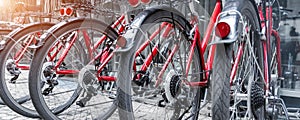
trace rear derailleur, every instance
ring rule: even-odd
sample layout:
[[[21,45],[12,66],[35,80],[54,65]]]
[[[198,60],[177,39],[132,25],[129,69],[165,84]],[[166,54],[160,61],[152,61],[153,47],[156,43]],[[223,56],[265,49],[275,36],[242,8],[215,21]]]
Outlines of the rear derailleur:
[[[52,66],[48,66],[48,68],[47,66],[43,72],[43,74],[46,79],[46,81],[43,81],[43,86],[45,82],[49,85],[46,89],[43,90],[42,94],[45,95],[45,96],[50,94],[51,92],[52,94],[52,91],[54,87],[54,86],[58,85],[57,77],[55,73],[54,75],[52,68],[54,67]]]
[[[14,60],[10,59],[9,59],[6,64],[6,68],[8,72],[9,72],[11,76],[14,76],[10,79],[9,83],[15,84],[16,82],[16,81],[21,73],[21,72],[15,63]]]

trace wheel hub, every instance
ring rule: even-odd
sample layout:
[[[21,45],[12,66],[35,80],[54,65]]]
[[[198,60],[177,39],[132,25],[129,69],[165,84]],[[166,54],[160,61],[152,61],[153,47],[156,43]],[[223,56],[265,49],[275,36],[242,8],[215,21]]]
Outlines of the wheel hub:
[[[170,83],[170,90],[172,97],[176,97],[178,95],[180,88],[179,90],[180,86],[180,82],[181,84],[180,77],[177,75],[173,76],[172,77]]]
[[[177,97],[181,92],[181,88],[180,90],[181,84],[180,76],[176,74],[174,70],[171,70],[167,75],[166,79],[165,88],[166,98],[167,96],[168,101],[172,102],[170,103],[175,103],[177,99]]]

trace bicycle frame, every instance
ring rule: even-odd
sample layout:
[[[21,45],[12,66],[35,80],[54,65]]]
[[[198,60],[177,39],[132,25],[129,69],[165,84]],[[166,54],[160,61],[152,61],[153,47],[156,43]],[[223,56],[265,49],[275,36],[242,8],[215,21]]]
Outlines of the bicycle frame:
[[[205,72],[205,77],[203,81],[195,82],[189,82],[185,81],[185,84],[192,86],[202,86],[200,87],[208,86],[209,76],[209,71],[211,71],[214,58],[215,50],[215,45],[212,45],[209,49],[209,54],[207,60],[207,62],[205,62],[204,55],[206,49],[207,49],[208,45],[211,40],[210,36],[211,37],[214,27],[216,21],[218,16],[221,12],[222,5],[221,0],[217,0],[217,2],[215,6],[214,11],[210,19],[210,21],[206,30],[203,40],[200,39],[200,33],[198,27],[194,26],[194,38],[191,40],[194,41],[190,44],[192,44],[190,51],[191,54],[188,56],[188,60],[186,73],[189,73],[189,70],[193,56],[194,51],[197,46],[200,51],[200,56],[199,56],[203,67],[202,70],[204,74]],[[136,55],[136,56],[144,50],[150,43],[153,39],[160,31],[162,29],[165,28],[165,30],[162,34],[163,37],[167,37],[167,36],[171,29],[171,24],[162,23],[160,27],[161,29],[157,29],[141,47],[137,50]],[[168,65],[170,64],[171,60],[175,53],[179,48],[179,46],[175,46],[171,51],[172,51],[168,56],[161,71],[159,71],[159,76],[158,74],[157,80],[155,84],[156,88],[161,82],[162,84],[162,77]],[[149,54],[146,59],[140,70],[142,71],[146,71],[147,67],[149,67],[150,64],[153,59],[153,56],[156,56],[158,51],[157,50],[157,46],[154,46],[153,50],[152,48],[152,53]],[[134,64],[134,69],[136,72],[135,62]],[[195,21],[191,21],[191,23],[195,23]]]
[[[104,35],[94,44],[92,46],[92,43],[90,41],[91,39],[87,32],[88,31],[83,30],[81,31],[74,31],[71,36],[72,38],[69,44],[65,45],[68,46],[64,49],[63,50],[62,54],[58,59],[53,69],[55,70],[57,74],[77,74],[80,72],[77,70],[60,70],[59,68],[62,63],[74,44],[77,39],[77,36],[79,32],[82,32],[84,40],[84,43],[87,48],[89,56],[89,58],[92,60],[88,62],[90,63],[94,63],[94,62],[99,59],[100,61],[98,62],[102,63],[102,65],[98,67],[97,74],[99,81],[101,80],[108,81],[114,81],[115,79],[114,77],[104,76],[100,76],[98,75],[102,72],[101,71],[113,56],[112,51],[110,51],[109,47],[105,47],[102,52],[98,53],[95,57],[91,54],[106,40],[107,37]],[[110,26],[113,28],[117,28],[119,25],[118,32],[120,33],[124,31],[125,30],[125,26],[123,25],[125,22],[125,15],[123,15],[116,21],[115,21],[113,25]],[[48,54],[48,56],[50,59],[50,61],[54,61],[55,56],[61,51],[63,46],[59,46],[59,42],[57,42]],[[54,49],[56,46],[57,48],[53,55],[50,54]]]
[[[23,57],[25,53],[28,49],[32,43],[36,43],[36,40],[34,35],[29,35],[31,36],[26,36],[28,37],[24,40],[25,42],[25,44],[23,48],[17,51],[16,55],[14,57],[15,63],[17,67],[23,70],[29,70],[30,66],[28,65],[20,65],[19,63],[20,61]]]
[[[277,55],[275,59],[276,59],[278,63],[277,68],[278,73],[278,77],[281,77],[281,63],[280,44],[280,37],[277,31],[272,28],[273,24],[272,19],[273,17],[272,12],[272,8],[271,4],[267,4],[267,3],[265,0],[262,4],[262,6],[258,6],[259,14],[261,22],[261,28],[265,28],[265,30],[266,40],[262,40],[263,44],[264,52],[264,66],[268,66],[266,67],[265,68],[265,74],[264,72],[265,80],[265,84],[266,84],[265,88],[266,92],[266,96],[270,96],[267,93],[269,92],[270,84],[269,86],[270,80],[270,70],[269,59],[268,55],[271,51],[270,50],[270,43],[272,34],[275,37],[276,41],[276,51],[275,51]],[[265,13],[264,15],[263,10],[265,5]],[[269,2],[271,1],[267,1]]]
[[[200,35],[199,33],[197,30],[199,28],[196,28],[196,32],[196,33],[195,37],[199,37],[196,39],[200,40],[200,42],[197,42],[202,44],[197,46],[201,46],[200,51],[200,58],[202,63],[203,64],[201,65],[206,67],[201,69],[203,69],[203,72],[206,72],[204,81],[196,83],[197,86],[197,84],[200,86],[206,86],[208,82],[210,77],[209,76],[210,73],[207,71],[211,71],[213,68],[212,69],[215,54],[215,50],[216,46],[215,45],[211,45],[211,46],[209,49],[207,61],[205,64],[204,53],[207,48],[208,44],[212,39],[210,39],[212,33],[215,26],[214,26],[218,18],[218,15],[221,13],[222,9],[222,4],[221,0],[217,0],[214,10],[210,19],[210,21],[206,30],[205,35],[202,41],[203,41],[202,43],[200,39]]]

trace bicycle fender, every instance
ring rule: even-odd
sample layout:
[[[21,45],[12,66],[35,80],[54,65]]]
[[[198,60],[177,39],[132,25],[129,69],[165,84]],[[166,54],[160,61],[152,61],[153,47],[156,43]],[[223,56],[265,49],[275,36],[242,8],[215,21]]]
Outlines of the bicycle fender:
[[[242,25],[239,23],[240,17],[238,14],[239,13],[233,13],[229,14],[228,12],[234,12],[232,11],[225,11],[220,14],[227,14],[223,16],[220,16],[220,20],[217,22],[226,22],[230,27],[230,31],[229,35],[225,38],[221,39],[222,38],[218,39],[214,39],[210,44],[210,45],[213,44],[217,44],[232,43],[236,41],[237,40],[240,33],[238,32],[242,30]]]
[[[43,46],[43,45],[47,39],[47,38],[52,37],[50,36],[54,34],[53,33],[62,28],[70,24],[74,23],[79,22],[83,24],[87,24],[90,22],[88,21],[93,21],[100,22],[104,25],[107,25],[104,22],[94,19],[82,17],[78,18],[75,18],[60,22],[53,26],[48,30],[41,36],[41,39],[38,44],[39,47]],[[104,29],[104,34],[111,33],[115,33],[113,34],[109,34],[112,35],[107,37],[110,37],[112,39],[117,39],[118,37],[118,33],[112,28],[108,25],[107,26],[105,30]],[[76,27],[75,25],[74,27]]]
[[[216,39],[209,44],[217,44],[232,43],[239,39],[238,38],[238,36],[242,33],[240,33],[243,29],[243,24],[240,23],[241,19],[242,21],[242,16],[240,12],[239,12],[241,8],[240,9],[239,5],[248,0],[229,0],[225,2],[225,5],[223,11],[221,12],[219,16],[219,21],[216,23],[222,22],[226,22],[230,27],[230,31],[229,35],[225,38],[221,39]],[[255,1],[251,0],[249,0],[253,6],[255,6],[254,8],[256,12],[257,13],[258,13],[258,9],[257,9]],[[256,14],[258,19],[260,18],[258,14]],[[261,30],[261,26],[259,26],[259,31]]]
[[[125,32],[127,33],[122,36],[127,40],[126,44],[127,45],[117,50],[117,52],[124,52],[128,51],[138,44],[139,41],[135,41],[136,34],[139,32],[139,28],[140,28],[142,24],[146,24],[148,23],[147,20],[149,18],[154,14],[157,12],[162,11],[169,11],[180,16],[180,17],[184,17],[183,16],[180,12],[175,9],[168,6],[156,6],[152,7],[143,11],[137,15],[130,25],[130,29]],[[186,22],[184,23],[189,24],[189,22],[187,21],[180,21],[182,22]],[[186,26],[189,27],[189,30],[192,28],[190,26]],[[191,32],[190,31],[186,31],[189,32]]]
[[[5,47],[9,39],[13,37],[10,37],[14,35],[21,30],[21,29],[25,27],[21,26],[17,28],[12,31],[7,35],[5,35],[3,40],[0,41],[0,50],[3,50]]]
[[[9,40],[10,40],[16,35],[25,30],[29,29],[33,27],[47,25],[55,25],[54,23],[48,22],[42,22],[44,23],[38,22],[34,22],[36,23],[25,24],[27,25],[21,25],[17,28],[12,31],[7,35],[6,34],[5,39],[0,42],[0,50],[4,49]]]

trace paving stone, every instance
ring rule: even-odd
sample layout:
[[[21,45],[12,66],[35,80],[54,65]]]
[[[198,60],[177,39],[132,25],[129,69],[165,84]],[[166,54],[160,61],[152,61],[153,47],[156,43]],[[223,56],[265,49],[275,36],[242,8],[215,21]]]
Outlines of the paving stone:
[[[64,120],[91,120],[91,119],[96,116],[91,114],[98,114],[102,112],[101,110],[104,110],[105,103],[104,102],[110,101],[114,101],[106,96],[106,101],[103,101],[103,103],[101,103],[101,100],[103,100],[103,96],[102,99],[97,98],[90,100],[97,106],[91,105],[92,106],[82,108],[76,105],[72,105],[69,109],[64,112],[60,114],[60,118]],[[20,115],[16,113],[6,106],[4,105],[0,105],[0,120],[40,120],[38,119],[28,118]],[[199,116],[199,120],[209,120],[212,118],[208,117],[209,110],[205,109],[204,111],[201,111],[201,115]],[[26,83],[26,75],[19,77],[18,82],[22,82]],[[27,102],[23,104],[21,104],[25,106],[33,109],[32,103],[27,101]],[[119,118],[118,116],[114,114],[109,120],[118,120]],[[20,89],[15,91],[18,91],[28,89],[28,87],[27,85],[23,85],[25,86],[21,88],[17,88]],[[71,84],[69,83],[59,83],[62,84]],[[148,110],[144,110],[146,111],[150,111],[150,109]],[[141,118],[144,119],[148,119],[146,118]],[[110,102],[109,106],[111,104]],[[118,111],[114,112],[117,113],[117,112]],[[56,101],[59,102],[61,101]]]
[[[40,120],[38,119],[28,118],[20,115],[11,110],[7,107],[3,105],[1,106],[0,107],[0,120]],[[74,115],[72,114],[67,115],[65,114],[63,118],[66,120],[80,120],[82,119],[89,120],[92,118],[87,118],[83,116],[79,117],[74,117]],[[205,111],[201,111],[201,113],[199,117],[199,120],[211,120],[211,118],[206,115],[208,115],[207,113],[209,112]],[[120,119],[116,116],[113,116],[109,119],[112,120],[117,120]],[[73,109],[75,109],[74,107]],[[81,112],[80,114],[82,114]]]

